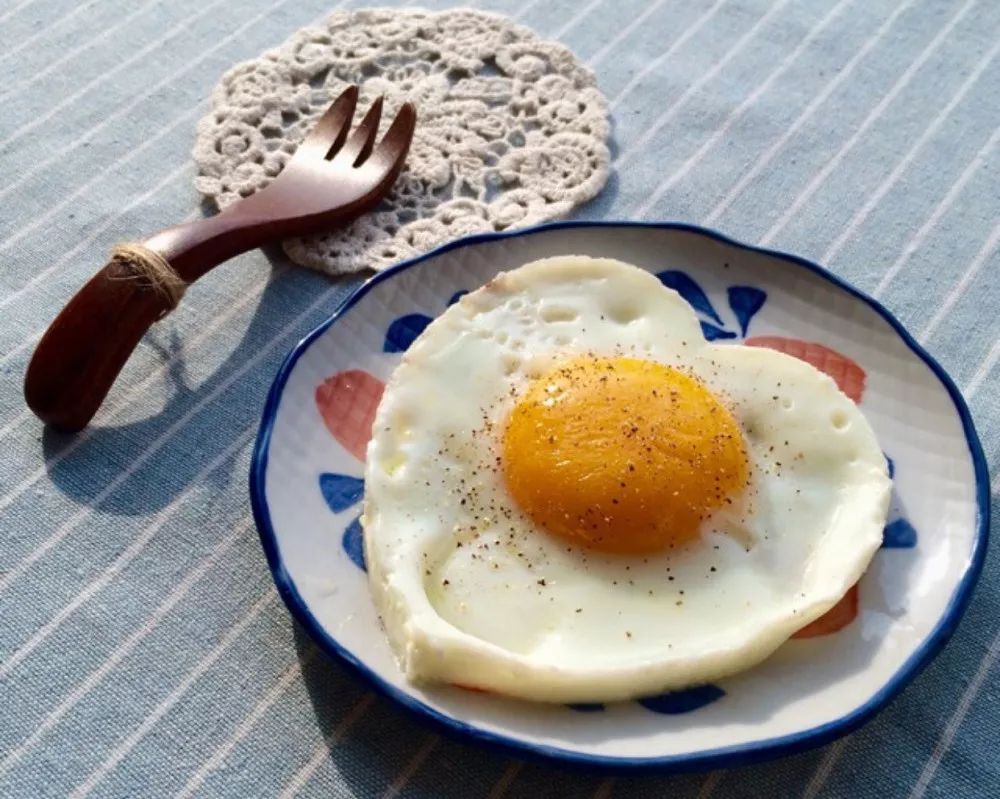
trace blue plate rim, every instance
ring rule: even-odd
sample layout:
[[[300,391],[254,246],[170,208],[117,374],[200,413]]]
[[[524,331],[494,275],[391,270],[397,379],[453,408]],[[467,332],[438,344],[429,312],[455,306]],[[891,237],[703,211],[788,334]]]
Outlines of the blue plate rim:
[[[785,252],[743,243],[716,230],[682,222],[650,222],[619,220],[565,220],[504,232],[478,234],[457,239],[377,273],[344,299],[332,314],[298,342],[282,362],[268,394],[250,464],[249,485],[252,510],[264,552],[277,589],[290,612],[324,650],[344,662],[382,694],[392,699],[420,720],[430,722],[449,735],[472,740],[510,755],[580,767],[621,772],[650,771],[690,771],[732,767],[788,755],[823,745],[860,727],[877,713],[928,665],[952,636],[970,600],[984,563],[989,537],[990,502],[988,468],[969,408],[951,377],[884,305],[813,261]],[[548,745],[530,743],[457,720],[416,699],[386,681],[329,635],[311,612],[284,566],[271,519],[265,488],[270,440],[285,385],[300,356],[375,286],[423,262],[459,248],[558,230],[592,228],[631,228],[681,231],[700,235],[738,249],[775,258],[810,271],[869,306],[889,324],[913,353],[931,369],[948,393],[960,417],[975,475],[977,512],[976,537],[970,561],[937,625],[889,680],[868,701],[838,719],[806,730],[757,741],[688,754],[647,757],[622,757],[590,754]]]

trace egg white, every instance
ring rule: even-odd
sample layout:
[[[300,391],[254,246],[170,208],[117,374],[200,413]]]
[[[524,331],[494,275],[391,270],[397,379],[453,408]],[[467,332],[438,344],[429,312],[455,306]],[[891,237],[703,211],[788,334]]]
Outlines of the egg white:
[[[405,676],[412,681],[457,683],[526,699],[555,702],[613,701],[714,680],[759,663],[797,630],[826,612],[859,579],[881,541],[891,487],[881,450],[864,416],[827,375],[798,359],[767,349],[706,343],[689,304],[647,272],[620,262],[572,256],[538,261],[501,275],[448,309],[410,347],[387,385],[375,420],[365,473],[365,551],[374,601]],[[751,467],[751,487],[737,508],[718,513],[703,525],[701,539],[682,549],[648,556],[608,555],[573,547],[535,527],[509,496],[497,459],[504,421],[529,381],[556,362],[584,354],[639,357],[682,368],[700,378],[732,412],[743,432]]]

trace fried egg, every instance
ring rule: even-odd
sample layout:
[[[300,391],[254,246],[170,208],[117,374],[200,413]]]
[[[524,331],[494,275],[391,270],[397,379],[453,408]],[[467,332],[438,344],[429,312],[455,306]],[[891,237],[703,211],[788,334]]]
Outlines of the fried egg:
[[[867,420],[829,377],[800,360],[769,349],[707,343],[687,302],[646,271],[617,261],[572,256],[538,261],[501,275],[453,305],[414,341],[385,387],[367,453],[363,523],[371,590],[383,625],[406,678],[416,683],[452,683],[530,700],[553,702],[600,702],[639,697],[719,679],[759,663],[797,630],[825,613],[859,579],[881,542],[890,486],[884,459]]]

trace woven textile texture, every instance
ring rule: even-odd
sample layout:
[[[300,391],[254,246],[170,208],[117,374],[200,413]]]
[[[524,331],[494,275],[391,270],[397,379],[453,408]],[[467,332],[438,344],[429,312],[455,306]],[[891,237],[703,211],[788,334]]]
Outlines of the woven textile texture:
[[[334,0],[90,0],[7,0],[0,8],[0,203],[0,532],[0,797],[516,797],[985,797],[1000,794],[995,728],[1000,709],[1000,561],[992,550],[967,615],[943,653],[872,723],[833,745],[765,764],[703,774],[609,777],[519,761],[440,737],[377,696],[297,631],[273,589],[249,514],[246,481],[250,449],[267,389],[284,354],[359,282],[293,267],[279,247],[242,255],[191,288],[177,310],[146,336],[89,432],[70,438],[46,430],[25,410],[19,390],[33,342],[69,297],[105,260],[113,245],[202,212],[191,154],[198,121],[209,111],[211,91],[228,69],[286,41],[296,30],[361,4]],[[680,219],[816,259],[886,304],[954,377],[970,404],[991,466],[994,518],[1000,485],[1000,157],[1000,4],[989,0],[483,0],[478,7],[501,13],[566,46],[593,72],[610,109],[612,173],[604,192],[574,213],[583,218]]]

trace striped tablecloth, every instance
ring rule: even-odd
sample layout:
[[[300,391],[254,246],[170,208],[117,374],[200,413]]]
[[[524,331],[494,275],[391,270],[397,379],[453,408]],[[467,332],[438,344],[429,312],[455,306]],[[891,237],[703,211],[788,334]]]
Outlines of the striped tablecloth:
[[[5,797],[316,796],[922,797],[997,796],[1000,786],[996,724],[1000,714],[1000,563],[993,552],[964,623],[940,657],[869,726],[829,747],[759,766],[697,775],[610,778],[510,760],[444,739],[425,729],[321,654],[294,625],[274,592],[249,514],[246,484],[250,446],[267,388],[284,353],[354,286],[290,268],[276,251],[243,255],[191,290],[180,309],[143,341],[93,428],[75,439],[54,434],[26,412],[19,391],[36,336],[116,242],[184,218],[198,207],[189,148],[210,89],[228,65],[257,54],[337,7],[331,0],[4,0],[0,15],[0,526],[0,794]],[[886,303],[955,377],[972,407],[993,472],[993,499],[1000,491],[1000,255],[1000,4],[994,0],[562,0],[493,0],[483,3],[566,43],[593,67],[613,107],[615,173],[603,195],[580,213],[585,218],[685,219],[816,259]]]

